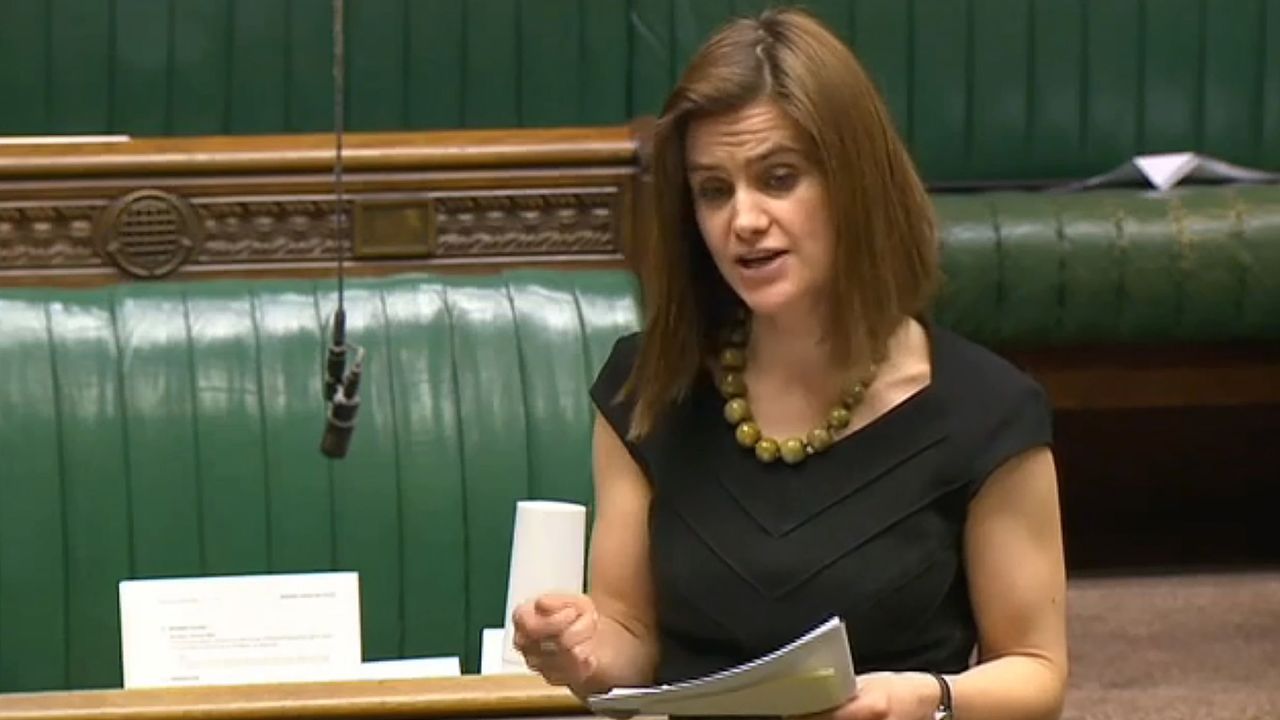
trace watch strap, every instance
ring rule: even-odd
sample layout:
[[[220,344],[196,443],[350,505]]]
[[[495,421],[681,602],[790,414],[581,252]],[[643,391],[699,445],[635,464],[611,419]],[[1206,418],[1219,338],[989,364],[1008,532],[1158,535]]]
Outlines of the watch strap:
[[[938,706],[933,715],[933,720],[953,720],[954,716],[952,704],[952,696],[950,682],[940,674],[936,673],[930,673],[939,684],[940,692],[940,697]]]

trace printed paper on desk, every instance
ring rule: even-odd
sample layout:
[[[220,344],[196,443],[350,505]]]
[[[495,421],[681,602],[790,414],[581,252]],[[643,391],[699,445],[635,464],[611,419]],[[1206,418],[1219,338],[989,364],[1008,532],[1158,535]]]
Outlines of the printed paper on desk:
[[[623,718],[638,715],[737,716],[794,716],[830,710],[851,698],[856,688],[856,679],[845,624],[837,618],[833,618],[778,650],[733,668],[684,682],[641,688],[622,688],[589,697],[586,704],[597,714]]]
[[[128,688],[317,681],[352,678],[359,672],[362,659],[358,575],[353,572],[335,572],[133,580],[122,581],[119,586],[124,687]]]

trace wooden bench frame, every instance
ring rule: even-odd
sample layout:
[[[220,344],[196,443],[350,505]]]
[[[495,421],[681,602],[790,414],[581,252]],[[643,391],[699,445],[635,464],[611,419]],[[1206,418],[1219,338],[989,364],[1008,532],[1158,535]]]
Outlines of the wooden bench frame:
[[[590,715],[580,701],[564,688],[552,687],[533,675],[467,676],[452,678],[409,680],[282,684],[180,688],[0,694],[0,720],[337,720],[404,720],[422,718],[561,716]]]

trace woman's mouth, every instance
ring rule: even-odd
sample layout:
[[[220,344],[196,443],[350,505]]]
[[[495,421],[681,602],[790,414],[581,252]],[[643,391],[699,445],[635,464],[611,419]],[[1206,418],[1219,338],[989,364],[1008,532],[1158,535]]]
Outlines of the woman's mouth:
[[[778,261],[787,254],[785,250],[761,250],[742,255],[736,259],[736,263],[745,270],[754,271],[766,269]]]

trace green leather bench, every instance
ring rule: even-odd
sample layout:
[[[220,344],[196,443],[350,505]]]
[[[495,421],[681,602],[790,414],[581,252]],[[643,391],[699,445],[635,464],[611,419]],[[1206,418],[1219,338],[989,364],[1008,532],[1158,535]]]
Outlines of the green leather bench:
[[[938,309],[939,317],[978,340],[1000,348],[1122,343],[1194,343],[1236,341],[1272,341],[1280,339],[1280,184],[1230,187],[1187,187],[1164,193],[1118,189],[1072,194],[994,192],[971,195],[934,195],[944,238],[944,266],[950,279]]]
[[[347,459],[330,462],[317,451],[323,425],[320,374],[323,324],[336,303],[332,281],[270,280],[124,284],[100,289],[0,289],[0,691],[119,686],[118,580],[133,577],[351,569],[360,571],[366,658],[456,654],[475,672],[481,628],[501,624],[513,504],[526,496],[590,502],[588,384],[617,336],[637,327],[637,285],[624,269],[511,270],[488,276],[403,275],[347,281],[351,339],[369,350],[359,423]],[[1280,338],[1280,186],[1184,188],[1165,195],[1114,190],[1074,195],[1007,193],[938,196],[948,282],[936,308],[941,322],[997,348],[1197,341],[1274,342]]]

